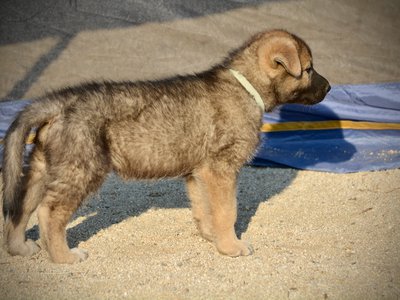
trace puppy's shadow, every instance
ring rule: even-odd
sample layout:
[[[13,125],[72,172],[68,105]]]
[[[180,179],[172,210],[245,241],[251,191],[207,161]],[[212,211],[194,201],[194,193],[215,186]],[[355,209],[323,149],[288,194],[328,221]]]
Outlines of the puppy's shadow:
[[[190,208],[190,202],[186,194],[185,184],[183,179],[173,179],[150,182],[136,181],[124,182],[114,174],[110,174],[97,194],[89,198],[83,206],[73,215],[72,222],[78,218],[84,218],[81,222],[67,230],[68,243],[70,247],[75,247],[81,242],[89,239],[100,231],[120,222],[130,217],[137,216],[152,208],[166,209],[171,208]],[[296,176],[297,171],[292,169],[264,168],[244,167],[240,173],[237,187],[238,207],[238,219],[236,225],[236,231],[239,237],[246,231],[260,204],[287,187]],[[26,232],[28,237],[34,239],[39,239],[38,227],[35,226]]]

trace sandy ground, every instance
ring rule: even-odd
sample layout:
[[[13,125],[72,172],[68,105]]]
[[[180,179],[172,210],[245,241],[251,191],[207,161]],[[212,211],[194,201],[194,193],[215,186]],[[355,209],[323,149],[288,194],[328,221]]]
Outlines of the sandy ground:
[[[79,210],[71,222],[68,231],[70,245],[87,249],[91,255],[87,261],[74,265],[56,265],[49,262],[47,253],[43,251],[30,258],[11,257],[0,249],[0,299],[109,299],[134,298],[189,299],[193,298],[222,299],[293,299],[398,299],[400,295],[400,169],[344,175],[295,170],[244,167],[238,189],[239,208],[238,233],[253,244],[255,252],[252,256],[232,259],[219,255],[212,245],[202,240],[196,232],[182,180],[170,180],[155,182],[122,182],[112,174],[99,192]],[[334,84],[400,81],[400,4],[396,1],[331,1],[303,0],[270,2],[187,19],[175,19],[124,27],[89,29],[78,31],[66,39],[57,35],[45,35],[39,38],[0,45],[0,98],[37,96],[50,89],[95,78],[122,79],[147,79],[202,70],[219,61],[229,49],[240,44],[252,34],[264,29],[280,27],[295,32],[306,40],[313,50],[316,68]],[[29,225],[28,236],[37,239],[38,232],[35,216]],[[63,30],[55,25],[54,30]]]

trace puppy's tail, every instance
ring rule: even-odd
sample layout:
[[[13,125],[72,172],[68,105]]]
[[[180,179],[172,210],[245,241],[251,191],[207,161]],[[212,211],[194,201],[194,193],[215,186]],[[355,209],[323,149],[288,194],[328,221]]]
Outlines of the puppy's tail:
[[[24,190],[22,178],[22,171],[23,157],[25,142],[32,128],[39,126],[48,120],[58,115],[61,111],[63,106],[62,102],[55,99],[50,100],[48,99],[43,99],[34,102],[23,110],[14,121],[8,130],[4,142],[4,149],[2,166],[3,180],[3,211],[4,219],[10,218],[14,224],[18,224],[22,215]]]

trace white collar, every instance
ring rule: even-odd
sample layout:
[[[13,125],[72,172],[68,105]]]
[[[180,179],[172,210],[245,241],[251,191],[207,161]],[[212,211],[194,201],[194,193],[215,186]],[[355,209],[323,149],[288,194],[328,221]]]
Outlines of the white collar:
[[[260,95],[250,82],[239,72],[235,70],[231,69],[228,70],[233,74],[233,75],[246,90],[254,99],[259,107],[261,108],[263,113],[265,112],[265,105]]]

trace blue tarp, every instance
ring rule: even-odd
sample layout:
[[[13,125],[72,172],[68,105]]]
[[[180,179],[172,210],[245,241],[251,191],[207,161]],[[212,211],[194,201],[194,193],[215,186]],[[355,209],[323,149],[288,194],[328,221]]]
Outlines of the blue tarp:
[[[334,86],[323,102],[314,106],[292,105],[285,105],[280,107],[273,112],[264,114],[264,123],[272,125],[281,124],[291,124],[291,130],[284,129],[262,130],[262,142],[256,155],[250,165],[259,166],[269,166],[288,167],[342,173],[396,168],[400,168],[400,83],[386,83],[384,84],[352,85]],[[0,141],[4,136],[6,131],[17,113],[31,101],[28,100],[0,102]],[[333,129],[308,129],[302,125],[311,123],[316,124],[334,124]],[[344,128],[338,120],[345,120],[350,123],[350,128]],[[357,124],[367,124],[361,130]],[[0,155],[2,155],[2,146],[0,142]],[[377,130],[373,125],[379,125]],[[390,127],[385,125],[395,125]]]
[[[27,105],[32,102],[29,100],[20,100],[16,101],[0,101],[0,168],[1,168],[3,153],[3,140],[5,136],[6,132],[8,128],[11,124],[18,113]],[[27,158],[29,153],[33,147],[32,145],[27,145],[26,150],[25,157]]]
[[[334,86],[324,101],[314,106],[292,105],[284,105],[273,112],[264,115],[264,124],[280,124],[290,122],[299,122],[299,124],[314,122],[328,123],[335,120],[348,120],[356,128],[362,123],[368,122],[366,129],[345,129],[338,125],[336,129],[316,130],[311,129],[301,130],[263,132],[261,146],[255,158],[251,164],[258,166],[283,166],[295,168],[342,173],[399,168],[400,164],[400,83],[383,83],[385,84],[349,85]],[[372,129],[374,124],[383,128],[391,126],[398,129]]]

